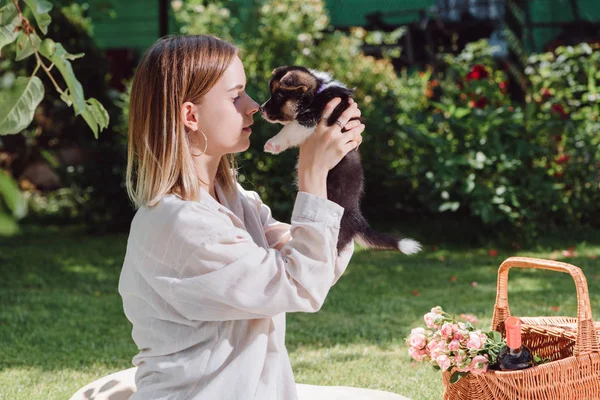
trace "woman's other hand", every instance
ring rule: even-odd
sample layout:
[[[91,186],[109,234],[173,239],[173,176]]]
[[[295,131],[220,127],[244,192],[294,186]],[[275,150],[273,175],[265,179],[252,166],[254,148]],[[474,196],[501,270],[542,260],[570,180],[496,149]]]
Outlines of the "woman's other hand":
[[[325,107],[323,117],[318,123],[314,133],[300,146],[298,169],[298,180],[299,190],[327,198],[326,182],[328,171],[335,167],[347,153],[359,146],[362,141],[362,133],[366,127],[358,120],[350,121],[350,119],[359,118],[361,114],[356,103],[351,99],[349,107],[340,115],[339,120],[348,131],[342,132],[342,127],[336,123],[327,127],[326,118],[331,115],[336,106],[341,102],[341,98],[334,98]]]

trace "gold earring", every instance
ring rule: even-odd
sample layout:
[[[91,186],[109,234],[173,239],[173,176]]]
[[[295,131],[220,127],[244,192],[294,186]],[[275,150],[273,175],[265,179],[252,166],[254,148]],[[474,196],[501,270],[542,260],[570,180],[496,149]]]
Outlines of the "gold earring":
[[[204,150],[199,154],[193,154],[192,152],[192,156],[197,157],[202,155],[206,152],[208,143],[207,138],[203,131],[199,129],[196,131],[199,131],[201,133],[204,138],[205,143]]]

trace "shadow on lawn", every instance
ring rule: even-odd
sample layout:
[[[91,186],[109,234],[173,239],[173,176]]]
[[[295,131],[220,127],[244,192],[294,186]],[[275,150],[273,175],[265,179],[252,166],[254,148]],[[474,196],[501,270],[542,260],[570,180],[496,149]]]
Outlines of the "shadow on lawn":
[[[0,338],[0,369],[30,366],[51,370],[70,368],[90,368],[100,363],[116,370],[130,367],[137,350],[131,338],[131,326],[123,314],[121,299],[116,288],[125,252],[127,235],[89,236],[76,229],[42,229],[4,240],[0,245]],[[315,314],[297,313],[288,315],[287,345],[290,352],[303,348],[308,350],[356,343],[379,346],[383,349],[400,344],[413,326],[422,325],[422,317],[432,306],[441,305],[448,312],[476,314],[482,321],[480,328],[488,329],[496,295],[497,268],[504,258],[515,255],[512,251],[499,249],[499,257],[489,257],[486,248],[455,248],[434,243],[439,248],[433,252],[431,242],[422,254],[410,257],[390,252],[357,251],[346,273],[332,289],[321,311]],[[511,274],[509,297],[512,310],[520,315],[575,315],[576,297],[571,278],[554,272],[519,271]],[[593,305],[600,303],[598,262],[584,256],[566,260],[583,268],[588,280]],[[550,309],[556,305],[562,306],[560,311]],[[595,307],[596,319],[600,319],[600,314]]]
[[[130,361],[136,350],[130,336],[131,326],[124,316],[120,297],[117,290],[118,279],[125,251],[126,235],[98,236],[84,235],[79,229],[67,228],[25,230],[23,235],[2,239],[0,247],[0,335],[2,342],[0,349],[0,369],[35,366],[42,369],[55,370],[85,367],[97,363],[122,367],[130,367]]]

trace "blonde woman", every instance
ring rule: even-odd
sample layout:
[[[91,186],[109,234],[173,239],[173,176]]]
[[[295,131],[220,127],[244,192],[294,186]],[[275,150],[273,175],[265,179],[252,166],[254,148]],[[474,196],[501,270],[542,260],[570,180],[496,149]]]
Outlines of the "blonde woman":
[[[345,398],[364,398],[365,393],[382,393],[339,388],[297,387],[285,345],[285,317],[287,312],[318,312],[330,289],[346,269],[353,251],[352,243],[337,257],[336,244],[343,208],[327,199],[326,179],[328,173],[345,154],[359,145],[364,127],[359,121],[347,123],[348,132],[342,134],[337,123],[329,127],[323,122],[300,149],[297,174],[298,189],[290,225],[274,221],[268,208],[255,192],[244,190],[236,181],[233,155],[249,148],[253,116],[260,106],[245,92],[246,78],[237,48],[213,36],[172,36],[161,40],[146,52],[135,74],[131,95],[127,173],[126,182],[128,193],[138,210],[132,222],[119,287],[125,314],[133,325],[132,336],[139,350],[132,363],[138,368],[129,371],[131,400],[237,399],[278,400],[304,398],[337,398],[336,392]],[[342,122],[361,115],[355,102],[341,115]],[[330,113],[340,100],[333,99],[325,112]]]

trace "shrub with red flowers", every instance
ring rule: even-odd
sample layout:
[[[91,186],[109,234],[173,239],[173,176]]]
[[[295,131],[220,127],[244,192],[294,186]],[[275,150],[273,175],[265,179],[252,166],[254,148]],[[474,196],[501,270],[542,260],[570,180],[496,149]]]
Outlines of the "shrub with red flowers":
[[[430,82],[435,82],[437,97],[426,96],[428,106],[410,114],[400,129],[415,138],[417,149],[403,153],[413,157],[409,163],[398,163],[412,179],[414,189],[423,203],[433,210],[442,212],[464,210],[491,226],[511,226],[532,233],[560,224],[600,221],[600,214],[597,205],[600,201],[600,48],[583,45],[529,57],[526,72],[529,83],[525,102],[514,100],[508,93],[509,74],[492,56],[493,50],[485,40],[469,44],[459,55],[444,55],[445,68],[430,77]]]
[[[558,198],[550,215],[559,222],[599,221],[598,205],[600,201],[600,47],[585,43],[574,47],[559,47],[555,52],[531,55],[528,60],[528,65],[525,71],[531,83],[531,91],[528,97],[530,108],[530,115],[526,122],[527,130],[535,133],[546,140],[544,144],[548,150],[548,157],[538,162],[544,164],[546,175],[552,180],[554,192]]]

